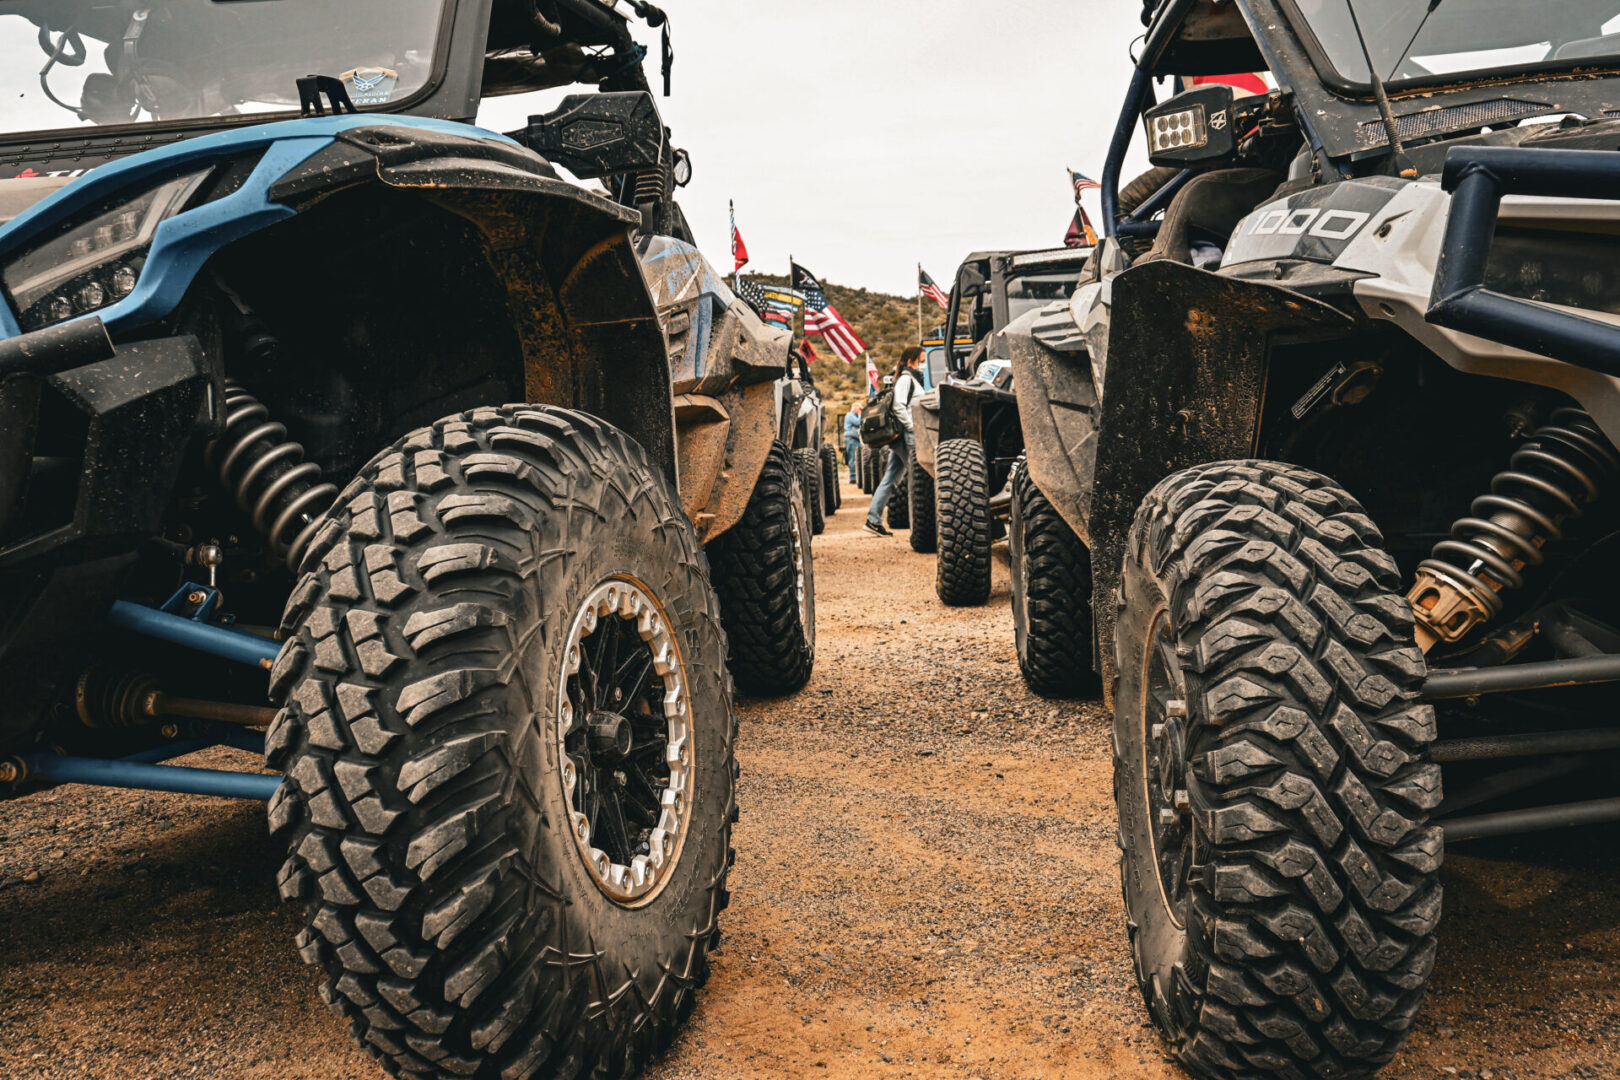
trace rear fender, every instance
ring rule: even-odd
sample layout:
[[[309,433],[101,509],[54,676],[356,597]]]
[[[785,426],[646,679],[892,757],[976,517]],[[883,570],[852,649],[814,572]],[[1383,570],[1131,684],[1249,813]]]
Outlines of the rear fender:
[[[939,399],[940,388],[937,387],[918,396],[913,405],[912,412],[917,463],[931,476],[935,475],[937,449],[940,439],[940,422]]]
[[[1082,541],[1089,541],[1089,497],[1095,454],[1098,397],[1095,390],[1092,365],[1081,336],[1075,331],[1068,304],[1019,319],[1004,331],[1004,339],[1014,374],[1018,410],[1030,478]]]
[[[676,441],[682,479],[681,492],[684,508],[704,544],[730,529],[741,518],[785,416],[781,399],[791,340],[790,332],[765,324],[748,305],[739,300],[694,245],[669,236],[645,236],[636,241],[636,252],[665,334],[675,402]]]
[[[966,439],[978,442],[983,442],[982,396],[955,383],[945,383],[938,388],[938,441],[942,443],[955,439]]]

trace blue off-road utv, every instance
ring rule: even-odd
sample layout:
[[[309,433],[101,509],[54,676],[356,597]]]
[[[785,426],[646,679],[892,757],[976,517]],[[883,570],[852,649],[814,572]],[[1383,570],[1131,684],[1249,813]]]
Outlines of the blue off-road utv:
[[[14,0],[0,9],[0,620],[0,799],[70,782],[262,798],[287,853],[279,888],[306,911],[300,952],[326,973],[324,996],[392,1073],[414,1076],[628,1076],[669,1043],[704,979],[726,888],[735,805],[731,675],[760,692],[797,689],[814,659],[809,526],[773,403],[790,344],[737,300],[697,252],[672,194],[691,169],[660,120],[628,20],[665,21],[652,5],[591,0]],[[472,126],[482,96],[580,83],[596,86],[509,138]],[[217,745],[259,750],[281,776],[165,764]],[[553,164],[603,188],[564,181]]]

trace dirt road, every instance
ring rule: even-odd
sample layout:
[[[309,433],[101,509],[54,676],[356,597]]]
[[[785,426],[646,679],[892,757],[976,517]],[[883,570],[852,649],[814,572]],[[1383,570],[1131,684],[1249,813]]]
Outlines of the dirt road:
[[[743,813],[725,940],[693,1023],[650,1075],[657,1080],[738,1080],[766,1077],[1180,1078],[1147,1025],[1125,953],[1115,856],[1106,717],[1099,705],[1046,703],[1023,690],[1012,654],[1004,548],[988,607],[947,611],[933,597],[933,559],[858,531],[865,498],[847,488],[845,505],[816,543],[820,657],[812,684],[795,698],[742,706]],[[383,1076],[318,1001],[315,978],[295,956],[293,912],[275,901],[276,855],[265,834],[262,807],[201,798],[67,789],[0,806],[0,1071],[6,1077],[209,1077],[340,1080]],[[1388,1078],[1609,1080],[1620,1075],[1620,830],[1580,832],[1452,853],[1446,868],[1446,920],[1429,1006]]]

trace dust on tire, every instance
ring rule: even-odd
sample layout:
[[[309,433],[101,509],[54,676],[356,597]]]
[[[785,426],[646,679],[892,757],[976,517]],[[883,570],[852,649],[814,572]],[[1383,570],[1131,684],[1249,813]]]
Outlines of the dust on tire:
[[[704,556],[666,480],[624,433],[586,415],[545,406],[476,409],[412,433],[370,462],[346,488],[308,554],[282,624],[289,641],[272,673],[272,694],[284,706],[267,737],[267,761],[288,774],[270,807],[271,827],[289,843],[279,882],[284,897],[306,901],[300,951],[326,974],[322,995],[389,1070],[421,1075],[533,1076],[577,1068],[615,1077],[631,1075],[671,1042],[707,973],[718,913],[726,906],[730,824],[736,817],[733,713],[718,604],[706,581]],[[685,842],[659,891],[640,908],[621,906],[595,884],[571,832],[552,709],[568,677],[560,650],[575,607],[603,578],[633,576],[658,600],[679,654],[672,665],[690,700],[693,781]]]

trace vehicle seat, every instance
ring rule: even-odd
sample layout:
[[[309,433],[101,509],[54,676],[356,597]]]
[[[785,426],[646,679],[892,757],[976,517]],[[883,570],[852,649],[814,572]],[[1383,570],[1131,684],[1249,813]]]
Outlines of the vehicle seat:
[[[1594,58],[1612,55],[1620,38],[1620,34],[1608,34],[1601,36],[1586,38],[1567,42],[1557,48],[1548,59],[1553,60],[1583,59]]]
[[[1251,167],[1213,171],[1193,178],[1177,195],[1168,208],[1153,246],[1139,261],[1169,260],[1193,265],[1192,241],[1202,235],[1218,237],[1223,245],[1241,219],[1267,200],[1285,180],[1283,173]]]

